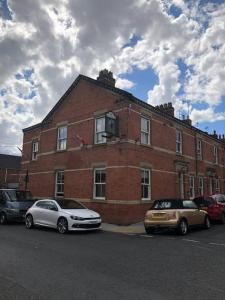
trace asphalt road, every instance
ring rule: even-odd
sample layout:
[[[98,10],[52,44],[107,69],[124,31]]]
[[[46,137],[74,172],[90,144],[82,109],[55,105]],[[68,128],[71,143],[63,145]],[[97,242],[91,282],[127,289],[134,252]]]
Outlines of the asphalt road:
[[[215,225],[209,230],[195,230],[185,237],[177,236],[172,233],[160,233],[153,236],[141,235],[128,235],[105,232],[75,233],[61,235],[53,230],[43,229],[26,230],[24,225],[16,224],[0,226],[0,300],[52,299],[57,300],[72,299],[117,300],[129,299],[142,300],[146,299],[151,300],[166,299],[170,300],[201,299],[225,300],[225,225]]]

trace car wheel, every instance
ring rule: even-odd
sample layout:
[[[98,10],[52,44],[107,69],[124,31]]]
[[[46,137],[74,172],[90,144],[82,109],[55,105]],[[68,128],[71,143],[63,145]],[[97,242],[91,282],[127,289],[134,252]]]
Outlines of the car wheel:
[[[153,234],[155,231],[155,229],[151,227],[147,228],[146,226],[145,229],[145,230],[147,234]]]
[[[205,229],[209,229],[211,226],[210,220],[208,216],[206,216],[204,222],[204,227]]]
[[[62,234],[66,233],[68,230],[68,223],[66,219],[61,217],[58,221],[57,226],[58,232]]]
[[[5,213],[1,213],[0,216],[0,224],[3,225],[7,223],[7,217]]]
[[[224,224],[225,224],[225,213],[223,213],[221,217],[221,223]]]
[[[188,231],[188,224],[186,220],[185,219],[181,219],[178,225],[177,230],[180,235],[186,235]]]
[[[32,214],[31,216],[30,214],[26,216],[25,220],[25,224],[27,229],[31,229],[33,227],[34,223],[33,224],[33,219]]]

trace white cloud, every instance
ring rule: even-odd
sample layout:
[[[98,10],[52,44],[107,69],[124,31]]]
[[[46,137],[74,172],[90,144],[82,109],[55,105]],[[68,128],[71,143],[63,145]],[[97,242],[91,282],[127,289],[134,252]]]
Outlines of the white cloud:
[[[186,109],[182,102],[185,97],[189,100],[193,118],[201,121],[209,120],[199,116],[208,114],[223,118],[223,113],[217,115],[213,112],[216,106],[220,104],[222,97],[225,93],[225,72],[223,67],[225,63],[225,43],[224,26],[225,4],[202,4],[198,1],[166,0],[122,0],[109,1],[101,0],[60,0],[34,0],[9,0],[8,4],[12,13],[12,20],[4,20],[0,18],[0,69],[5,71],[0,74],[0,89],[6,89],[6,93],[0,97],[0,125],[6,130],[1,130],[0,137],[2,143],[21,144],[21,129],[40,121],[48,112],[73,81],[80,72],[95,78],[99,70],[105,68],[111,69],[115,75],[118,87],[129,89],[133,87],[134,83],[126,79],[126,73],[131,73],[136,68],[143,70],[150,66],[158,77],[159,83],[148,92],[148,101],[152,104],[157,105],[161,103],[171,101],[177,109]],[[181,71],[177,63],[178,59],[182,59],[189,69],[183,82],[180,81]],[[175,18],[169,14],[166,8],[173,4],[180,8],[182,12],[179,17]],[[24,69],[33,69],[29,82],[24,78],[20,80],[15,78],[15,74],[22,73]],[[193,109],[194,104],[199,102],[208,104],[210,108],[207,112]],[[134,34],[141,39],[132,47],[122,48]],[[178,93],[181,87],[184,93],[181,97]],[[25,99],[32,93],[34,97],[29,100]]]
[[[126,79],[118,78],[116,81],[116,87],[117,87],[121,89],[130,89],[135,86],[135,83],[131,81]]]

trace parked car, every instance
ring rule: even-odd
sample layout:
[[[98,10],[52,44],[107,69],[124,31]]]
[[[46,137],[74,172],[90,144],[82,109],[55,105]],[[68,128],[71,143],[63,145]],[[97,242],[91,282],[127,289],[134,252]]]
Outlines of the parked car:
[[[46,199],[44,200],[40,200],[34,203],[34,205],[27,211],[25,219],[25,223],[27,228],[29,229],[36,225],[44,226],[58,229],[59,233],[66,233],[67,231],[88,230],[95,230],[100,228],[101,224],[101,218],[98,213],[88,209],[82,204],[78,202],[73,200],[60,199],[58,200]]]
[[[33,205],[32,195],[31,195],[30,191],[25,191],[10,189],[0,189],[0,224],[5,224],[9,221],[23,221],[27,210],[29,208]]]
[[[179,234],[183,235],[187,234],[190,227],[200,225],[207,229],[210,228],[210,220],[207,212],[199,209],[195,203],[191,200],[175,199],[161,199],[155,201],[150,209],[146,213],[145,217],[144,222],[146,233],[153,233],[156,228],[171,228],[176,230]]]
[[[219,194],[214,194],[216,195],[208,196],[202,196],[194,198],[193,200],[196,204],[199,207],[204,210],[208,212],[210,219],[211,220],[215,221],[219,221],[223,224],[225,224],[225,195]]]

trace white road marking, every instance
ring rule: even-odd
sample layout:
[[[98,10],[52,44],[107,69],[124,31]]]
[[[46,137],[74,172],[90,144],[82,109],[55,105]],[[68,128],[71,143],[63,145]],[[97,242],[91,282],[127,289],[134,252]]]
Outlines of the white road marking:
[[[225,244],[221,243],[215,243],[212,242],[208,244],[219,246],[225,246]]]
[[[187,239],[181,239],[184,241],[198,243],[199,243],[201,242],[197,240]]]
[[[142,237],[149,238],[153,238],[155,236],[149,235],[139,235]]]

